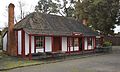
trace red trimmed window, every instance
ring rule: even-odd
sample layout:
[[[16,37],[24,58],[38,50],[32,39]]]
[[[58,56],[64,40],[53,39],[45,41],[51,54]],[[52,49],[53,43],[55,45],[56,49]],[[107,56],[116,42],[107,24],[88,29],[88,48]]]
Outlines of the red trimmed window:
[[[69,43],[68,41],[69,44],[67,44],[71,46],[69,47],[79,46],[78,39],[79,38],[68,38]]]
[[[74,38],[74,47],[79,46],[78,39],[79,38]]]
[[[73,42],[73,38],[69,38],[69,41],[70,45],[69,43],[70,47],[73,47],[74,43]]]
[[[92,38],[88,38],[88,46],[92,46]]]
[[[44,48],[44,36],[35,36],[35,39],[36,43],[35,41],[36,45],[35,43],[36,49]]]

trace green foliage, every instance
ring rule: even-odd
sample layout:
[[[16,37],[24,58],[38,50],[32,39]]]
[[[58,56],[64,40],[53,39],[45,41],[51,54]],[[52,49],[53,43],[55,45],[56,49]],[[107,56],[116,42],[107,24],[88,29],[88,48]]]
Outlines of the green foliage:
[[[36,11],[43,13],[49,13],[47,14],[52,13],[57,13],[59,11],[58,6],[59,5],[51,0],[39,0],[38,4],[35,8],[35,12]]]
[[[74,0],[39,0],[38,5],[36,5],[35,10],[35,11],[48,14],[59,14],[63,16],[72,17],[73,15],[74,9],[73,4],[75,3]]]
[[[103,44],[104,47],[111,46],[112,46],[112,42],[110,41],[105,41]]]
[[[75,6],[75,15],[77,19],[81,20],[85,18],[89,21],[87,22],[88,24],[89,25],[95,29],[95,30],[99,30],[100,31],[104,34],[112,34],[114,33],[113,29],[115,28],[115,24],[118,25],[120,21],[120,18],[118,12],[119,14],[119,8],[120,8],[119,4],[119,0],[84,0],[81,2],[77,2]]]

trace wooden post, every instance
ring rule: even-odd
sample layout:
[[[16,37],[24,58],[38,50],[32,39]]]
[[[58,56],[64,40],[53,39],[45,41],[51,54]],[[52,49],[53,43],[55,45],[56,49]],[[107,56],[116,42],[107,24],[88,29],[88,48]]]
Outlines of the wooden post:
[[[22,35],[21,33],[22,41],[22,57],[25,58],[25,32],[26,31],[22,30]]]

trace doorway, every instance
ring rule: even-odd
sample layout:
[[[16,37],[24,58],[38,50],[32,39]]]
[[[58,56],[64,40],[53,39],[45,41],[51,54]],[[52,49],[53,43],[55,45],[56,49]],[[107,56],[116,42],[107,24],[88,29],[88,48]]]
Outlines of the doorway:
[[[53,47],[52,45],[53,49],[52,47],[52,52],[56,52],[61,51],[61,37],[56,37],[58,36],[54,37],[53,38]]]

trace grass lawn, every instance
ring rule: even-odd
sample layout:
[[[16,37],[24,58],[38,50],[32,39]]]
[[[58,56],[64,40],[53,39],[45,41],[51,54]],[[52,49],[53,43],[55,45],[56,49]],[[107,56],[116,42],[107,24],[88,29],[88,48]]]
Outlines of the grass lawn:
[[[43,63],[43,62],[39,60],[40,61],[34,60],[25,60],[21,58],[16,57],[12,57],[4,54],[1,52],[0,53],[0,69],[8,69],[16,67],[26,66],[31,65],[39,64]]]
[[[54,58],[53,60],[53,58],[41,60],[34,60],[24,59],[17,57],[12,57],[2,53],[1,51],[0,53],[0,70],[4,69],[8,69],[20,67],[28,66],[37,65],[49,63],[60,62],[66,60],[76,59],[90,57],[91,56],[95,56],[100,55],[102,54],[91,54],[77,55],[71,55],[64,58],[66,59],[62,58]]]

